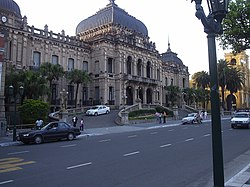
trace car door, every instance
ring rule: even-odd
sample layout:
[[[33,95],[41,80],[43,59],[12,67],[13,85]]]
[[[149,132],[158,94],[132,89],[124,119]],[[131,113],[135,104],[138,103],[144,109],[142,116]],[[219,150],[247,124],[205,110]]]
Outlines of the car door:
[[[57,139],[58,135],[58,122],[52,122],[46,129],[46,131],[44,133],[44,140],[49,141],[47,140],[52,140]]]
[[[63,138],[67,138],[69,130],[69,126],[64,122],[59,122],[58,125],[58,138],[62,139]]]

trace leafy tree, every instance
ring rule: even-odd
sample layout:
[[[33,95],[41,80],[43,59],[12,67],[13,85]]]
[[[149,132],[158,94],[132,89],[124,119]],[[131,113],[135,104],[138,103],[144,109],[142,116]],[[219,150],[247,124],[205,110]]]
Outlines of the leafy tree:
[[[191,105],[194,101],[194,97],[195,89],[193,88],[184,88],[183,91],[184,97],[184,101],[188,104],[186,105]]]
[[[178,86],[174,86],[170,85],[172,86],[168,86],[165,88],[168,92],[169,99],[171,103],[171,106],[174,106],[175,105],[177,101],[180,96],[181,91],[179,87]]]
[[[76,84],[75,102],[75,108],[77,105],[77,99],[79,87],[80,84],[85,84],[89,82],[90,80],[90,78],[86,71],[78,70],[79,69],[75,69],[73,70],[69,72],[68,71],[67,77],[70,81],[70,83],[72,83]]]
[[[217,65],[218,73],[218,79],[219,85],[221,88],[222,104],[223,109],[225,109],[225,95],[226,83],[227,77],[226,79],[229,69],[229,67],[227,61],[226,61],[222,59],[220,60],[219,60]]]
[[[203,71],[199,71],[201,72],[197,72],[193,74],[192,78],[198,88],[200,88],[204,89],[208,87],[210,83],[210,77],[208,73],[209,72]]]
[[[49,107],[48,103],[43,102],[39,100],[36,100],[28,99],[24,101],[23,105],[22,105],[17,109],[20,111],[20,115],[24,124],[29,124],[36,123],[34,122],[38,119],[42,119],[43,121],[47,121],[47,119],[49,111]]]
[[[222,26],[223,24],[224,31],[222,35],[218,38],[220,40],[220,44],[224,49],[228,49],[230,48],[234,51],[232,52],[238,53],[247,49],[250,49],[250,39],[249,35],[250,31],[250,4],[249,0],[233,0],[235,1],[230,1],[229,6],[229,11],[226,17],[227,18],[223,20]]]

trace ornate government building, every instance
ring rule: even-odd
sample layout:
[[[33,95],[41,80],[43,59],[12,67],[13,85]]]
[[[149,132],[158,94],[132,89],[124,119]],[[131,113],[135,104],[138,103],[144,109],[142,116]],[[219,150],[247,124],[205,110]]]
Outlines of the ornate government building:
[[[5,104],[4,99],[5,74],[12,65],[17,69],[33,70],[37,70],[43,62],[49,62],[62,65],[65,71],[70,71],[73,69],[79,69],[88,72],[92,80],[91,84],[87,85],[82,85],[78,96],[79,100],[77,102],[79,106],[102,103],[117,107],[124,105],[134,105],[138,100],[145,104],[155,104],[168,105],[168,100],[167,93],[164,88],[169,85],[174,85],[181,88],[188,87],[189,77],[188,67],[178,58],[176,53],[172,52],[169,43],[165,53],[160,54],[157,50],[154,42],[150,41],[147,28],[143,22],[130,15],[116,4],[114,0],[110,0],[106,6],[91,16],[80,22],[76,27],[76,31],[75,36],[67,36],[63,30],[60,34],[50,31],[47,25],[41,30],[33,26],[28,25],[27,16],[22,16],[19,6],[12,0],[0,0],[0,13],[1,19],[0,24],[1,52],[0,62],[1,78],[0,103],[2,119]],[[52,94],[54,111],[60,106],[60,92],[65,88],[68,92],[68,108],[73,103],[76,87],[64,78],[53,83],[53,90]]]

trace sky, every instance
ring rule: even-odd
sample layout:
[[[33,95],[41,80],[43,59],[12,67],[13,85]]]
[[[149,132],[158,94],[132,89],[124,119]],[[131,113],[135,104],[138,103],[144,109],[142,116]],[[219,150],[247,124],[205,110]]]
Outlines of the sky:
[[[172,52],[176,52],[178,56],[189,69],[191,75],[199,71],[205,71],[209,72],[208,61],[207,37],[202,24],[195,16],[195,3],[191,3],[191,0],[156,0],[152,1],[148,0],[116,0],[115,3],[121,8],[145,24],[148,30],[150,41],[154,42],[159,53],[163,53],[167,51],[169,41]],[[66,35],[73,36],[77,26],[81,21],[95,14],[99,10],[105,7],[109,2],[109,0],[72,0],[68,1],[50,0],[14,0],[19,5],[22,16],[27,16],[28,25],[41,29],[47,24],[50,32],[51,30],[55,33],[60,33],[63,29]],[[224,59],[224,51],[217,44],[217,59]],[[206,0],[202,3],[204,8],[206,11]]]

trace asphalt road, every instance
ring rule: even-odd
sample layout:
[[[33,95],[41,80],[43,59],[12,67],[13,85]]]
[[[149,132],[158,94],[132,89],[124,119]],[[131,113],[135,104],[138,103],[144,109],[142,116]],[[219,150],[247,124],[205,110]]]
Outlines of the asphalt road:
[[[0,186],[23,187],[21,186],[52,187],[116,187],[203,187],[211,185],[212,175],[211,123],[204,123],[201,125],[185,125],[125,133],[79,138],[73,141],[62,141],[49,143],[38,145],[21,145],[1,148],[0,157],[2,164],[0,176]],[[231,129],[227,121],[223,121],[222,129],[224,154],[224,160],[226,171],[226,180],[232,177],[233,171],[238,169],[242,166],[231,164],[245,152],[250,149],[249,138],[250,129]],[[241,163],[246,162],[250,160],[242,160]]]

